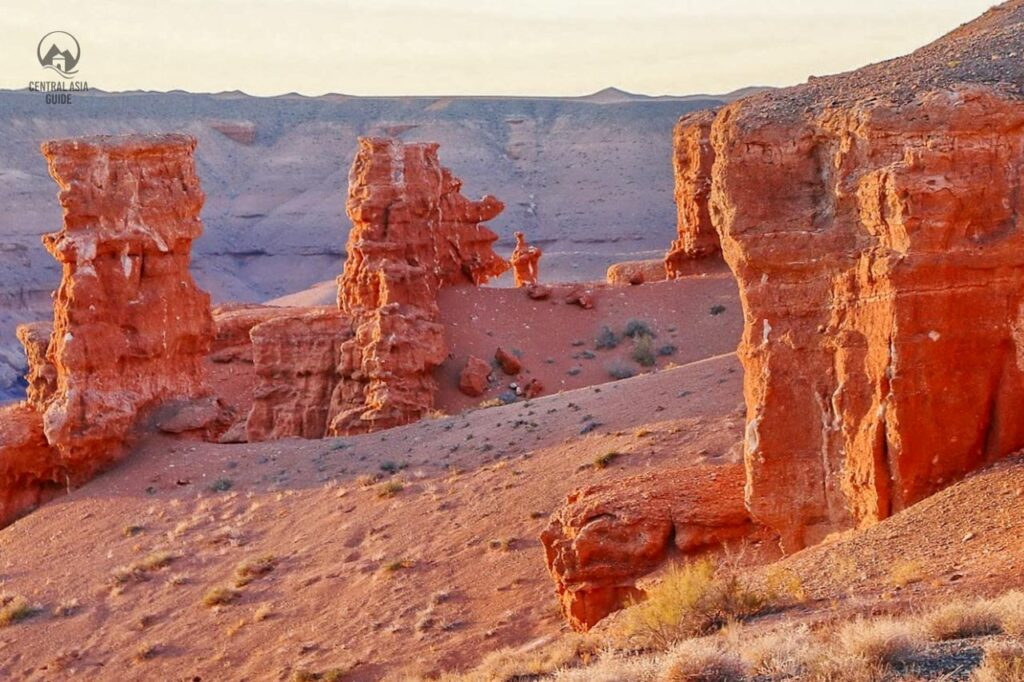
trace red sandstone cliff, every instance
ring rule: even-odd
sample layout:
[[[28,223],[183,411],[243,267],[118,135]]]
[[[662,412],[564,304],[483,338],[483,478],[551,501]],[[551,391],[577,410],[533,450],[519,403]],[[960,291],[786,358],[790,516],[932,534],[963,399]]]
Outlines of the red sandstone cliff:
[[[1024,446],[1024,233],[1021,179],[1024,175],[1024,39],[1024,3],[1017,1],[995,8],[979,20],[905,58],[734,103],[717,114],[710,136],[714,156],[710,205],[726,258],[739,281],[746,322],[741,347],[748,415],[746,446],[747,504],[754,516],[782,534],[785,547],[792,550],[820,540],[827,532],[875,522],[918,501],[977,468]],[[703,120],[682,135],[688,150],[703,129]],[[690,203],[701,203],[697,188]]]
[[[664,260],[664,266],[669,279],[691,274],[688,262],[717,254],[720,250],[719,238],[711,218],[709,203],[712,183],[711,174],[714,162],[715,152],[710,140],[711,127],[715,117],[715,111],[700,111],[681,117],[675,128],[673,138],[673,162],[675,181],[675,197],[678,215],[677,229],[679,237],[673,243]]]

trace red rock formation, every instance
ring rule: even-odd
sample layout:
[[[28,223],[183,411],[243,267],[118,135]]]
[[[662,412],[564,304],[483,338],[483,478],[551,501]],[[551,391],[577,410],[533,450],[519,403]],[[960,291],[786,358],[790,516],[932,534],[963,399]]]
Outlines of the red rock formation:
[[[1024,447],[1024,263],[1024,224],[1021,185],[1024,168],[1024,65],[1021,59],[1024,4],[1019,0],[994,9],[982,19],[905,58],[734,103],[718,114],[711,134],[715,156],[711,205],[726,257],[739,282],[746,323],[739,354],[744,364],[748,421],[746,447],[748,504],[755,517],[781,532],[786,549],[796,550],[835,530],[873,523],[931,494],[977,468]]]
[[[538,284],[531,285],[527,285],[525,288],[526,293],[529,298],[533,300],[547,300],[551,296],[553,291],[551,287],[549,286]]]
[[[614,264],[608,268],[606,276],[607,283],[615,285],[639,285],[644,283],[662,281],[667,278],[665,260],[642,260],[640,261],[627,261]]]
[[[441,326],[437,322],[436,292],[440,287],[464,283],[479,285],[510,267],[491,250],[498,236],[481,224],[503,211],[502,203],[490,195],[475,203],[460,194],[461,182],[438,163],[437,144],[404,144],[388,139],[362,138],[351,172],[347,210],[353,224],[348,243],[348,258],[339,283],[339,308],[353,320],[354,336],[341,346],[340,379],[332,399],[330,429],[333,434],[361,433],[415,421],[432,408],[437,385],[430,373],[447,355]]]
[[[594,292],[590,289],[581,286],[577,286],[570,289],[566,294],[564,299],[565,303],[578,306],[584,309],[592,309],[595,304],[595,299]]]
[[[537,284],[538,277],[539,260],[543,253],[538,247],[527,244],[523,232],[515,231],[516,245],[509,261],[513,269],[515,288]]]
[[[66,488],[65,469],[56,451],[48,444],[44,434],[41,414],[27,403],[0,407],[0,526],[6,525]]]
[[[45,399],[44,430],[48,442],[57,449],[71,481],[81,480],[117,457],[139,414],[167,400],[206,394],[201,366],[213,334],[208,295],[195,286],[189,273],[190,244],[202,231],[199,214],[204,199],[193,164],[194,139],[179,135],[90,138],[47,142],[42,146],[64,210],[64,229],[43,238],[46,247],[63,266],[62,281],[55,298],[54,325],[46,356],[56,375],[54,389]],[[32,376],[46,373],[34,366]]]
[[[719,239],[709,211],[709,200],[712,185],[711,174],[715,156],[714,149],[710,141],[710,130],[716,114],[712,111],[700,111],[682,117],[676,126],[673,139],[674,153],[675,193],[678,215],[678,236],[664,260],[664,268],[668,278],[674,279],[691,273],[690,263],[694,260],[716,255],[720,250]]]
[[[504,373],[511,376],[518,375],[522,370],[522,363],[514,354],[510,353],[499,347],[496,351],[494,356],[495,360]]]
[[[216,121],[210,124],[210,127],[231,139],[243,145],[251,145],[255,142],[256,136],[256,124],[250,121]]]
[[[722,465],[697,465],[670,471],[660,471],[598,485],[571,493],[565,506],[553,514],[542,536],[547,565],[554,579],[564,615],[574,629],[583,631],[644,593],[635,585],[639,579],[655,570],[672,556],[697,554],[718,550],[730,543],[759,536],[760,530],[753,524],[743,502],[744,468],[739,464]]]
[[[460,374],[459,385],[460,391],[466,395],[473,397],[479,397],[487,390],[491,376],[491,366],[486,361],[474,356],[470,356],[467,361],[466,365]]]
[[[338,359],[343,347],[352,337],[351,321],[335,308],[307,310],[293,310],[287,315],[277,315],[253,327],[251,333],[257,382],[253,394],[253,405],[246,424],[247,439],[251,442],[287,437],[322,438],[327,434],[331,400],[339,382]]]
[[[523,396],[527,399],[532,399],[541,396],[544,390],[544,385],[539,379],[534,378],[529,380],[522,390]]]
[[[28,387],[27,392],[27,401],[32,407],[41,412],[45,409],[46,404],[56,391],[57,377],[56,367],[46,358],[53,327],[52,323],[42,322],[22,325],[17,328],[17,336],[25,351],[29,369],[27,376]]]

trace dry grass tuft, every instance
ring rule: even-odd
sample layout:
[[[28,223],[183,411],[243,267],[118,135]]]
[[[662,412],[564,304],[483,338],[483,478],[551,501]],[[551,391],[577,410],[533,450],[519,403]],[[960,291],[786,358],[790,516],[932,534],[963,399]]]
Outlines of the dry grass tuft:
[[[922,617],[922,627],[930,640],[944,641],[998,634],[1003,630],[1000,615],[991,603],[982,601],[971,602],[955,601],[939,608]]]
[[[23,597],[11,595],[2,595],[0,598],[0,627],[6,627],[26,619],[36,614],[39,610],[28,603]]]
[[[989,601],[988,603],[998,616],[1003,632],[1010,636],[1019,638],[1024,637],[1024,592],[1016,591],[1010,591],[995,599]]]
[[[746,669],[739,657],[723,648],[720,643],[705,639],[697,639],[682,642],[673,647],[664,659],[662,675],[659,682],[742,682],[746,677]]]
[[[218,606],[231,604],[240,596],[240,592],[232,588],[221,586],[210,588],[204,595],[202,599],[202,604],[208,608],[212,608]]]
[[[730,622],[744,620],[766,609],[769,600],[765,595],[746,586],[733,569],[723,566],[717,566],[708,558],[670,568],[661,581],[648,590],[644,601],[634,605],[623,613],[618,627],[618,636],[629,643],[664,650],[677,641],[715,631]]]
[[[1019,682],[1024,679],[1024,644],[1017,642],[995,642],[986,646],[983,661],[972,677],[972,682]]]
[[[837,640],[846,653],[863,661],[869,666],[891,666],[905,663],[923,648],[924,642],[919,628],[915,623],[890,619],[878,619],[874,620],[858,619],[842,627],[838,633]]]
[[[237,588],[243,587],[255,580],[271,572],[276,567],[276,558],[270,554],[248,559],[239,564],[236,568],[234,574],[235,577],[234,584]]]
[[[907,586],[921,581],[924,577],[924,571],[920,562],[915,560],[906,560],[892,566],[889,572],[889,581],[894,587],[903,588]]]

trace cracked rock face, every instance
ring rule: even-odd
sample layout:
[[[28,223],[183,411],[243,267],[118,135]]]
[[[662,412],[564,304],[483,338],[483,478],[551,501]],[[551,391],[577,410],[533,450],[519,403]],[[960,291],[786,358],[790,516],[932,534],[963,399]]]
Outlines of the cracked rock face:
[[[718,113],[710,133],[714,157],[710,206],[726,259],[738,279],[746,323],[739,353],[745,368],[747,503],[755,518],[781,533],[784,549],[795,550],[821,540],[828,532],[872,524],[938,491],[966,474],[1024,446],[1024,226],[1021,185],[1024,168],[1024,96],[1017,85],[1024,76],[1021,60],[999,61],[1007,52],[1020,53],[1024,3],[1013,2],[906,58],[733,104]],[[964,63],[947,61],[950,53],[960,54]]]
[[[206,394],[201,364],[214,336],[209,296],[196,286],[189,272],[191,242],[203,232],[199,215],[204,199],[193,163],[194,139],[178,135],[85,138],[47,142],[42,146],[51,174],[60,187],[59,199],[64,211],[64,229],[44,237],[44,245],[61,264],[64,273],[54,301],[54,324],[45,358],[53,369],[30,368],[43,420],[45,436],[75,477],[84,476],[118,456],[119,450],[140,413],[168,399],[190,398]]]

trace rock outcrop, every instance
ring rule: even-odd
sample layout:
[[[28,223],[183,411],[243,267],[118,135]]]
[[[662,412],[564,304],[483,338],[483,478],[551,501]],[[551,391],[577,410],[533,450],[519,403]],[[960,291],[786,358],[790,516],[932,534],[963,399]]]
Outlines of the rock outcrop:
[[[0,408],[0,527],[4,526],[65,489],[65,468],[56,450],[49,445],[43,432],[42,415],[28,403],[21,403]]]
[[[650,282],[664,281],[667,277],[666,270],[666,264],[664,260],[640,260],[636,261],[626,261],[614,264],[607,269],[606,279],[608,283],[614,285],[638,285]]]
[[[490,364],[484,360],[474,356],[469,356],[466,365],[460,373],[459,384],[460,391],[466,395],[473,397],[479,397],[485,393],[489,385],[492,374]]]
[[[62,281],[55,297],[53,330],[46,356],[56,374],[54,391],[46,398],[43,423],[47,441],[57,449],[73,480],[84,477],[118,457],[122,445],[140,413],[166,400],[204,395],[203,360],[213,336],[209,296],[195,285],[189,272],[191,242],[203,232],[199,214],[204,200],[193,162],[195,139],[179,135],[88,138],[46,142],[42,146],[51,174],[60,187],[59,199],[64,211],[64,229],[44,237],[44,245],[63,267]]]
[[[251,333],[255,369],[257,380],[253,393],[253,405],[246,423],[247,440],[251,442],[289,437],[322,438],[327,434],[330,417],[331,400],[339,381],[338,362],[343,346],[352,339],[351,321],[335,308],[307,310],[296,310],[287,315],[278,315],[253,327]]]
[[[744,367],[748,421],[746,441],[747,503],[754,517],[780,532],[785,549],[796,550],[836,530],[875,523],[1024,445],[1024,225],[1021,184],[1024,172],[1024,3],[1018,0],[993,9],[982,18],[907,57],[734,103],[721,111],[712,125],[713,167],[710,206],[726,259],[738,278],[746,324],[739,352]]]
[[[644,595],[636,582],[661,566],[668,558],[717,551],[730,544],[760,535],[744,505],[744,467],[740,464],[696,465],[675,470],[654,472],[571,492],[565,505],[552,516],[542,536],[547,566],[554,579],[563,613],[574,630],[587,630],[613,611]]]
[[[537,284],[539,271],[539,261],[542,255],[541,248],[526,243],[524,233],[519,231],[514,233],[516,245],[509,261],[513,270],[515,288]]]
[[[179,135],[88,138],[47,142],[42,146],[51,174],[60,187],[59,199],[64,211],[64,229],[44,237],[44,245],[62,266],[62,280],[54,298],[54,323],[26,325],[17,330],[29,361],[27,402],[6,408],[0,416],[0,525],[63,489],[81,483],[123,455],[123,449],[139,419],[167,403],[178,403],[180,413],[190,399],[208,397],[202,365],[214,335],[208,295],[196,287],[189,272],[191,242],[203,231],[199,216],[204,198],[193,166],[194,139]]]
[[[332,399],[329,430],[333,434],[352,434],[387,428],[415,421],[432,409],[437,386],[430,372],[448,356],[442,327],[438,322],[436,295],[440,287],[462,284],[480,285],[510,268],[491,248],[498,236],[480,223],[498,216],[504,205],[491,195],[474,202],[460,194],[461,182],[437,161],[438,144],[404,144],[390,139],[362,138],[350,174],[347,210],[353,224],[348,243],[348,258],[339,281],[338,306],[350,318],[354,334],[342,344],[338,369],[339,380]]]
[[[712,220],[709,205],[712,182],[711,174],[715,157],[715,151],[710,140],[710,134],[715,115],[714,111],[701,111],[681,117],[675,128],[673,139],[673,162],[675,178],[675,197],[678,215],[677,229],[678,237],[673,243],[664,260],[664,267],[668,278],[672,279],[691,273],[690,263],[695,260],[717,255],[720,251],[719,238]]]

